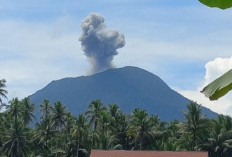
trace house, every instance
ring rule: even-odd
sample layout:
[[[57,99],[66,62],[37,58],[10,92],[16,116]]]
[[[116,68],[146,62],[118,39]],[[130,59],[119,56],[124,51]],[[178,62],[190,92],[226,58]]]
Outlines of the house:
[[[134,151],[116,150],[111,150],[107,151],[99,150],[92,150],[91,153],[90,157],[208,157],[208,153],[206,152],[183,152],[165,151]]]

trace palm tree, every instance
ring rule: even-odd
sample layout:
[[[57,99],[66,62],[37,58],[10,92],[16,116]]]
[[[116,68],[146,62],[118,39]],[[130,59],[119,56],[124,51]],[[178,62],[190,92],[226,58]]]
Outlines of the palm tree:
[[[112,131],[112,133],[114,136],[114,149],[120,149],[127,150],[131,149],[131,145],[132,141],[130,135],[128,135],[129,125],[129,116],[122,113],[120,113],[117,118],[117,122],[115,122],[115,126]],[[112,125],[111,123],[110,125]]]
[[[70,157],[74,154],[75,150],[75,145],[71,135],[71,130],[72,130],[74,126],[75,116],[74,118],[70,112],[67,112],[65,115],[65,122],[64,127],[59,134],[59,138],[56,137],[58,136],[52,138],[56,143],[56,149],[51,152],[57,156]],[[57,142],[59,142],[59,145],[57,145]],[[58,146],[60,147],[57,147]]]
[[[29,98],[26,98],[21,101],[22,107],[22,114],[23,122],[25,126],[29,124],[34,118],[35,120],[35,116],[33,115],[34,109],[34,104],[30,104]]]
[[[86,115],[87,115],[89,119],[90,117],[90,124],[93,125],[94,131],[96,131],[97,127],[98,127],[101,114],[102,111],[106,109],[105,108],[100,100],[96,100],[92,101],[89,105],[88,110],[86,111]]]
[[[43,104],[40,105],[40,110],[42,114],[41,118],[41,122],[36,124],[36,132],[33,139],[35,140],[33,141],[37,141],[37,145],[41,145],[42,149],[42,153],[44,149],[45,150],[44,154],[46,157],[51,155],[51,147],[50,145],[51,141],[51,137],[54,133],[54,129],[52,127],[53,123],[52,122],[52,113],[54,110],[51,105],[50,105],[48,100],[45,99]]]
[[[7,108],[9,109],[10,116],[14,118],[14,120],[18,119],[21,115],[22,112],[21,107],[22,109],[21,103],[18,98],[13,98],[11,102],[10,100],[10,104]]]
[[[109,111],[108,113],[106,110],[104,110],[100,113],[99,126],[99,131],[103,133],[104,133],[109,130],[110,126],[110,122],[111,122]]]
[[[13,121],[12,122],[10,129],[5,134],[6,141],[3,145],[2,150],[8,157],[24,157],[27,152],[28,149],[27,146],[29,142],[28,141],[25,134],[26,130],[23,126],[21,122],[17,119]]]
[[[182,126],[182,131],[183,133],[182,140],[186,140],[187,141],[181,143],[185,143],[186,149],[189,150],[193,151],[199,149],[199,145],[206,139],[207,139],[207,133],[208,135],[207,128],[207,121],[206,119],[202,114],[201,106],[194,102],[191,102],[187,107],[188,112],[186,113],[184,113],[185,119],[186,119]]]
[[[73,145],[71,135],[71,129],[73,128],[74,124],[74,120],[75,120],[71,113],[69,112],[67,112],[65,116],[65,132],[64,130],[65,135],[63,135],[65,139],[65,143],[64,146],[66,154],[66,157],[70,157],[72,153],[72,147]]]
[[[66,113],[65,106],[62,106],[64,105],[60,102],[56,102],[54,105],[54,111],[52,117],[53,126],[55,129],[59,131],[60,130],[64,127],[62,126],[65,126],[65,119]]]
[[[74,122],[74,118],[72,114],[70,113],[72,112],[67,112],[65,116],[65,122],[66,132],[67,136],[70,136],[71,132],[71,128],[73,128]]]
[[[110,124],[110,127],[113,134],[116,134],[116,131],[118,127],[119,124],[120,126],[119,121],[120,117],[122,113],[117,104],[110,104],[109,107]]]
[[[150,119],[152,127],[153,127],[152,136],[153,134],[153,139],[152,144],[150,148],[151,149],[153,149],[161,151],[162,150],[166,150],[167,145],[166,147],[167,142],[171,143],[170,142],[172,141],[168,141],[169,137],[169,135],[167,129],[167,123],[160,120],[159,116],[157,115],[151,115]]]
[[[5,114],[1,112],[0,113],[0,149],[1,149],[3,142],[4,135],[1,133],[5,132],[6,128],[6,126],[5,126],[7,119],[6,121]],[[1,157],[1,153],[0,151],[0,155]]]
[[[110,104],[109,107],[109,112],[111,116],[112,117],[116,119],[121,113],[121,110],[120,110],[118,105],[116,104]]]
[[[78,157],[80,148],[83,147],[83,143],[88,141],[88,136],[89,130],[88,132],[89,126],[87,123],[87,119],[84,115],[80,114],[77,118],[75,122],[75,123],[72,134],[72,138],[75,139],[77,147],[76,148],[77,150],[76,151],[77,155],[76,156]],[[88,147],[87,149],[89,149]]]
[[[143,150],[148,143],[152,141],[153,137],[153,128],[151,124],[152,124],[149,117],[147,112],[145,110],[135,109],[132,114],[131,116],[132,120],[131,120],[129,125],[129,129],[128,133],[132,136],[134,137],[134,141],[135,147],[139,146],[139,149],[142,150]]]
[[[51,118],[50,114],[47,119],[48,120],[41,120],[41,122],[36,124],[35,133],[32,139],[36,143],[37,147],[40,146],[41,150],[40,149],[40,154],[45,156],[46,157],[50,156],[51,152],[51,148],[50,146],[51,140],[51,136],[55,133],[53,129],[52,128]]]
[[[115,135],[111,134],[111,132],[109,131],[105,131],[104,133],[102,132],[98,132],[98,136],[99,138],[97,148],[100,149],[105,150],[109,150],[121,148],[121,145],[116,144],[115,146],[115,139],[116,141]]]
[[[100,119],[99,121],[98,136],[99,134],[98,144],[98,148],[106,150],[108,149],[112,149],[114,147],[115,135],[113,134],[111,128],[114,126],[111,126],[111,119],[112,121],[110,114],[110,113],[105,110],[104,109],[101,113]]]
[[[232,152],[232,119],[228,116],[219,115],[217,119],[213,119],[212,122],[212,128],[210,132],[210,137],[206,143],[204,144],[203,145],[203,149],[208,151],[209,155],[209,157],[222,157],[231,156]]]
[[[55,152],[59,151],[58,150],[58,148],[59,136],[58,136],[60,131],[62,130],[63,126],[65,126],[65,121],[66,111],[65,106],[62,106],[64,105],[60,102],[57,102],[54,104],[54,108],[53,113],[51,119],[52,123],[52,127],[56,130],[56,148]],[[56,152],[56,156],[58,155]],[[64,141],[59,141],[62,142]]]
[[[1,80],[0,81],[0,104],[2,104],[2,100],[1,97],[7,98],[7,95],[6,97],[7,93],[7,92],[4,88],[6,87],[6,83],[5,85],[6,81],[7,80],[3,79]]]
[[[41,107],[40,111],[42,114],[41,119],[45,120],[45,122],[48,118],[48,117],[51,113],[51,111],[52,113],[54,109],[52,107],[49,103],[49,100],[45,99],[43,103],[43,104],[40,105],[40,109]]]
[[[179,128],[180,122],[177,120],[173,120],[175,121],[171,121],[168,126],[166,131],[167,131],[168,136],[166,137],[168,138],[165,144],[166,144],[165,146],[165,150],[171,151],[175,151],[180,150],[179,143],[178,144],[178,139],[180,139],[181,133],[180,135]]]

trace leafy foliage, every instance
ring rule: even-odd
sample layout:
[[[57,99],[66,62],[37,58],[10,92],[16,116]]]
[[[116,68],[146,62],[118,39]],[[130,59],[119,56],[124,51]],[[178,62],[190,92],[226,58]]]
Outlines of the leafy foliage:
[[[33,116],[34,105],[30,103],[28,98],[21,100],[14,98],[10,103],[6,111],[0,114],[0,156],[3,157],[47,156],[52,157],[88,157],[92,149],[113,150],[111,149],[134,150],[183,151],[196,151],[203,150],[208,151],[211,156],[224,157],[231,152],[232,144],[232,119],[227,116],[219,116],[218,119],[207,119],[202,115],[200,106],[193,102],[187,105],[187,110],[184,114],[186,120],[182,122],[176,120],[169,122],[160,121],[158,115],[148,115],[147,111],[136,108],[132,113],[128,115],[123,113],[117,104],[111,104],[105,107],[100,100],[95,100],[91,102],[88,109],[85,114],[74,116],[66,110],[64,105],[60,102],[50,104],[48,100],[44,100],[43,104],[40,105],[41,109],[41,117],[34,127],[30,127],[30,123],[34,120]]]
[[[206,119],[201,113],[201,106],[197,105],[197,103],[193,102],[191,102],[187,107],[188,112],[184,114],[186,119],[186,122],[182,124],[181,131],[182,129],[184,137],[183,135],[184,140],[188,140],[184,142],[185,144],[186,149],[191,151],[198,150],[202,142],[202,140],[204,140],[208,132],[207,131],[207,126],[209,126]]]
[[[205,87],[202,91],[205,95],[207,98],[208,96],[210,100],[216,100],[228,93],[232,88],[232,69],[230,70]]]
[[[232,139],[231,141],[232,135],[232,130],[231,132],[232,126],[232,120],[230,117],[221,115],[217,118],[219,119],[212,120],[212,129],[210,133],[211,134],[209,140],[208,138],[208,142],[203,145],[203,148],[209,151],[209,153],[210,157],[220,157],[231,156],[232,150],[231,143],[232,145]]]
[[[230,0],[199,0],[200,2],[210,7],[216,7],[222,9],[226,9],[232,7],[232,1]]]
[[[0,81],[0,106],[2,103],[2,101],[1,97],[7,98],[6,94],[7,96],[7,90],[3,89],[6,87],[6,81],[7,80],[3,79],[1,80]]]

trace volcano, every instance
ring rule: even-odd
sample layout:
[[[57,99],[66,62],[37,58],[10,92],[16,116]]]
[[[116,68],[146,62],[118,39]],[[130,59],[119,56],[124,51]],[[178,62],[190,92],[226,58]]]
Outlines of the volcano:
[[[67,110],[72,112],[73,115],[77,115],[86,111],[87,111],[89,103],[94,100],[99,99],[103,102],[104,105],[113,104],[118,104],[124,113],[131,113],[136,108],[145,109],[150,114],[155,114],[159,116],[161,120],[169,121],[174,120],[184,120],[183,112],[186,112],[186,107],[191,101],[170,88],[168,85],[157,76],[143,69],[129,66],[116,69],[111,69],[89,76],[84,76],[73,78],[65,78],[51,82],[47,86],[40,90],[29,96],[32,103],[36,104],[36,116],[39,117],[39,105],[42,104],[44,99],[48,99],[52,103],[60,101],[65,105]],[[203,113],[209,118],[214,118],[218,115],[207,108],[203,107],[202,108]]]

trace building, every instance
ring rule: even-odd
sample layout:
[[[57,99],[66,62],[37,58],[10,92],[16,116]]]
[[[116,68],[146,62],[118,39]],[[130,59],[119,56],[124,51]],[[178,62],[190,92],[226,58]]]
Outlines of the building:
[[[134,151],[116,150],[105,151],[101,150],[92,150],[91,153],[90,157],[208,157],[208,153],[206,152],[183,152],[165,151],[160,151],[162,152],[156,151]]]

